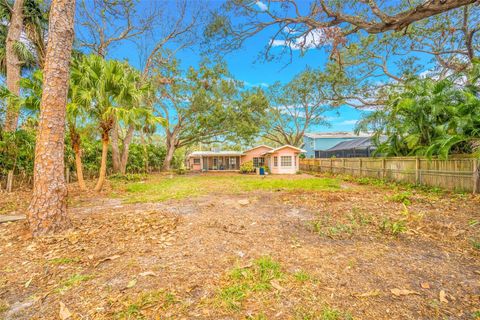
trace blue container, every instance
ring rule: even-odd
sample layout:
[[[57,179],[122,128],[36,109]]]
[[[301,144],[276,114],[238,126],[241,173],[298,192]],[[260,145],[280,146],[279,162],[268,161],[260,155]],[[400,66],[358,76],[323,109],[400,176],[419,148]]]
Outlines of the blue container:
[[[262,167],[260,167],[259,170],[259,174],[261,175],[265,175],[265,169]]]

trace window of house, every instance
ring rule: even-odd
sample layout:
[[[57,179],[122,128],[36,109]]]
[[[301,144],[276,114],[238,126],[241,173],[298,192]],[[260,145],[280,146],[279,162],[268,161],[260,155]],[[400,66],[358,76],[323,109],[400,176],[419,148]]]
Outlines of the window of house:
[[[254,157],[253,160],[253,166],[256,168],[264,166],[264,158],[262,157]]]
[[[198,158],[194,158],[193,161],[194,164],[200,164],[200,159]]]
[[[281,166],[284,167],[291,167],[292,165],[292,157],[290,156],[281,156]]]
[[[295,168],[297,164],[296,165],[296,161],[297,157],[295,156],[293,156],[294,164]]]
[[[278,165],[278,157],[276,156],[274,156],[274,166],[277,167]]]

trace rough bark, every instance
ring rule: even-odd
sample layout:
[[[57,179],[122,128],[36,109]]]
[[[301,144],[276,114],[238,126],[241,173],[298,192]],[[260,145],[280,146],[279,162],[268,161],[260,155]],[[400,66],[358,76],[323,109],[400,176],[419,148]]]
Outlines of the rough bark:
[[[102,188],[106,178],[107,160],[108,153],[109,139],[109,135],[108,131],[103,131],[102,136],[102,153],[100,170],[98,179],[94,190],[98,192],[101,191]]]
[[[129,146],[133,138],[134,131],[134,127],[133,126],[129,126],[127,133],[124,140],[123,141],[123,145],[121,157],[120,162],[120,172],[123,174],[127,173],[126,172],[126,168],[128,161],[129,150]]]
[[[80,190],[85,191],[86,187],[83,174],[83,167],[81,157],[81,143],[80,136],[73,126],[70,125],[70,136],[72,144],[72,146],[75,156],[75,161],[77,178]]]
[[[6,64],[7,78],[6,76],[7,87],[11,93],[18,95],[20,94],[20,87],[19,83],[21,75],[21,62],[15,51],[14,46],[20,39],[23,26],[23,14],[24,0],[15,0],[13,8],[9,27],[6,40]],[[12,132],[16,130],[18,121],[19,111],[17,107],[14,103],[8,102],[5,123],[5,131]]]
[[[50,8],[49,35],[44,72],[43,92],[42,96],[35,152],[34,177],[34,184],[32,200],[27,210],[27,220],[31,231],[34,236],[55,232],[70,227],[71,223],[67,213],[67,188],[64,175],[64,144],[66,108],[71,54],[74,32],[75,0],[53,0]]]

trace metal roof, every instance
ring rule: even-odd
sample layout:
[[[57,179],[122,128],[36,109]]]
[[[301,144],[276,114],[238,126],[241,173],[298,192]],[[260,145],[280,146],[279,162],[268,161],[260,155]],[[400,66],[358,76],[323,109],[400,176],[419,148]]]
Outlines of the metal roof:
[[[373,143],[371,137],[362,137],[364,138],[359,138],[351,140],[341,142],[329,149],[325,150],[326,151],[337,151],[341,150],[360,149],[366,149],[373,146]]]
[[[353,132],[319,132],[315,133],[305,133],[304,136],[309,138],[318,139],[339,138],[353,138],[370,137],[371,135],[367,133],[362,133],[358,134],[358,135]]]

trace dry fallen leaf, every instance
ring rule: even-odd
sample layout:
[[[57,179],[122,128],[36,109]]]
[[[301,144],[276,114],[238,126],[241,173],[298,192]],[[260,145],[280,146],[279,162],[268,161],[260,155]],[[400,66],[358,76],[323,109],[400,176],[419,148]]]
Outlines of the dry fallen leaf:
[[[425,282],[423,282],[422,284],[421,282],[421,287],[424,289],[430,289],[430,287],[429,283]]]
[[[96,263],[94,267],[98,266],[100,263],[111,260],[114,260],[120,257],[120,255],[113,255],[115,256],[110,256],[100,260]]]
[[[139,275],[143,277],[150,276],[157,276],[157,274],[155,272],[151,271],[145,271],[147,272],[143,272],[139,274]]]
[[[129,281],[127,285],[127,288],[131,288],[135,286],[137,282],[137,280],[135,279],[133,279]]]
[[[377,289],[367,292],[359,294],[355,294],[356,297],[370,297],[379,296],[381,293],[382,292],[378,289]]]
[[[441,290],[439,293],[439,298],[440,302],[444,303],[448,303],[449,302],[447,298],[446,299],[446,294],[444,290]]]
[[[24,287],[27,288],[28,288],[31,283],[33,279],[33,277],[32,277],[25,283]]]
[[[68,309],[63,302],[60,301],[59,304],[60,304],[59,317],[61,320],[65,320],[70,318],[72,315],[72,314]]]
[[[401,289],[395,288],[390,290],[395,296],[400,296],[416,294],[416,295],[420,294],[418,292],[406,289]]]
[[[281,286],[278,282],[279,281],[273,280],[269,283],[271,283],[272,287],[278,290],[279,291],[285,291],[286,289]]]

